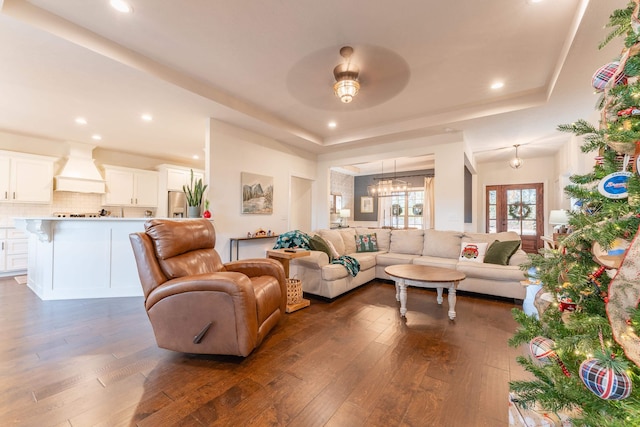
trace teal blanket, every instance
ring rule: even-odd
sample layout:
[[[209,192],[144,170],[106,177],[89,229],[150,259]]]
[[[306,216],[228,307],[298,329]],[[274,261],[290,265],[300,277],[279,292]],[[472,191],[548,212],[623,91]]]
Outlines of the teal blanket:
[[[354,258],[350,256],[345,255],[333,260],[331,264],[340,264],[344,266],[347,270],[351,276],[355,277],[360,270],[360,265],[358,261]]]

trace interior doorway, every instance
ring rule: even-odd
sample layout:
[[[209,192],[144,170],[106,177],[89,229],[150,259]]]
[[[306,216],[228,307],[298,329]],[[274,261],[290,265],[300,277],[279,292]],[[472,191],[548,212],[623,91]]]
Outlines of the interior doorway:
[[[487,186],[486,191],[486,232],[493,233],[507,231],[517,232],[521,237],[523,251],[530,253],[536,253],[541,245],[541,237],[544,232],[543,184],[538,182],[533,184],[522,184]]]
[[[312,180],[291,176],[290,183],[290,207],[289,230],[300,230],[306,232],[310,232],[312,227]]]

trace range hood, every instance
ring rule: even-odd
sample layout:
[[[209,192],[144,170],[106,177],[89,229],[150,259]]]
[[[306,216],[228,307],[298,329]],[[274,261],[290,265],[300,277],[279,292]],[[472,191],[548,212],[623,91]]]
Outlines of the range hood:
[[[105,193],[105,182],[101,174],[94,163],[92,152],[95,146],[79,143],[68,142],[69,150],[67,160],[60,173],[55,178],[55,191],[62,191],[86,193],[97,193],[101,194]]]

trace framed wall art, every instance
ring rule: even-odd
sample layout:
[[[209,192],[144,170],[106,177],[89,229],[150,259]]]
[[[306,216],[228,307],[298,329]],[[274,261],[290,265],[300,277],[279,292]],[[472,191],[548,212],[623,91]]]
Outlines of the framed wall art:
[[[245,172],[241,172],[242,209],[242,214],[273,214],[273,177],[261,175]]]
[[[373,213],[374,209],[373,202],[373,197],[369,196],[361,196],[361,201],[360,212],[363,213]]]

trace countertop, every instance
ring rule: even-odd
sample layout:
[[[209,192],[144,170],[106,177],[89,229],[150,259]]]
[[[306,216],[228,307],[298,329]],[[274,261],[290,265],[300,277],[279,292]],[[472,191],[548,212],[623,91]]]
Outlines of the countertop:
[[[66,217],[62,218],[56,217],[51,217],[16,217],[12,219],[14,220],[27,221],[31,220],[42,221],[97,221],[101,222],[108,221],[145,221],[153,219],[170,219],[170,218],[140,217],[112,217],[108,216],[100,217]],[[204,218],[171,218],[172,220],[182,221],[187,220],[200,219]],[[213,219],[209,219],[209,221],[213,221]]]

